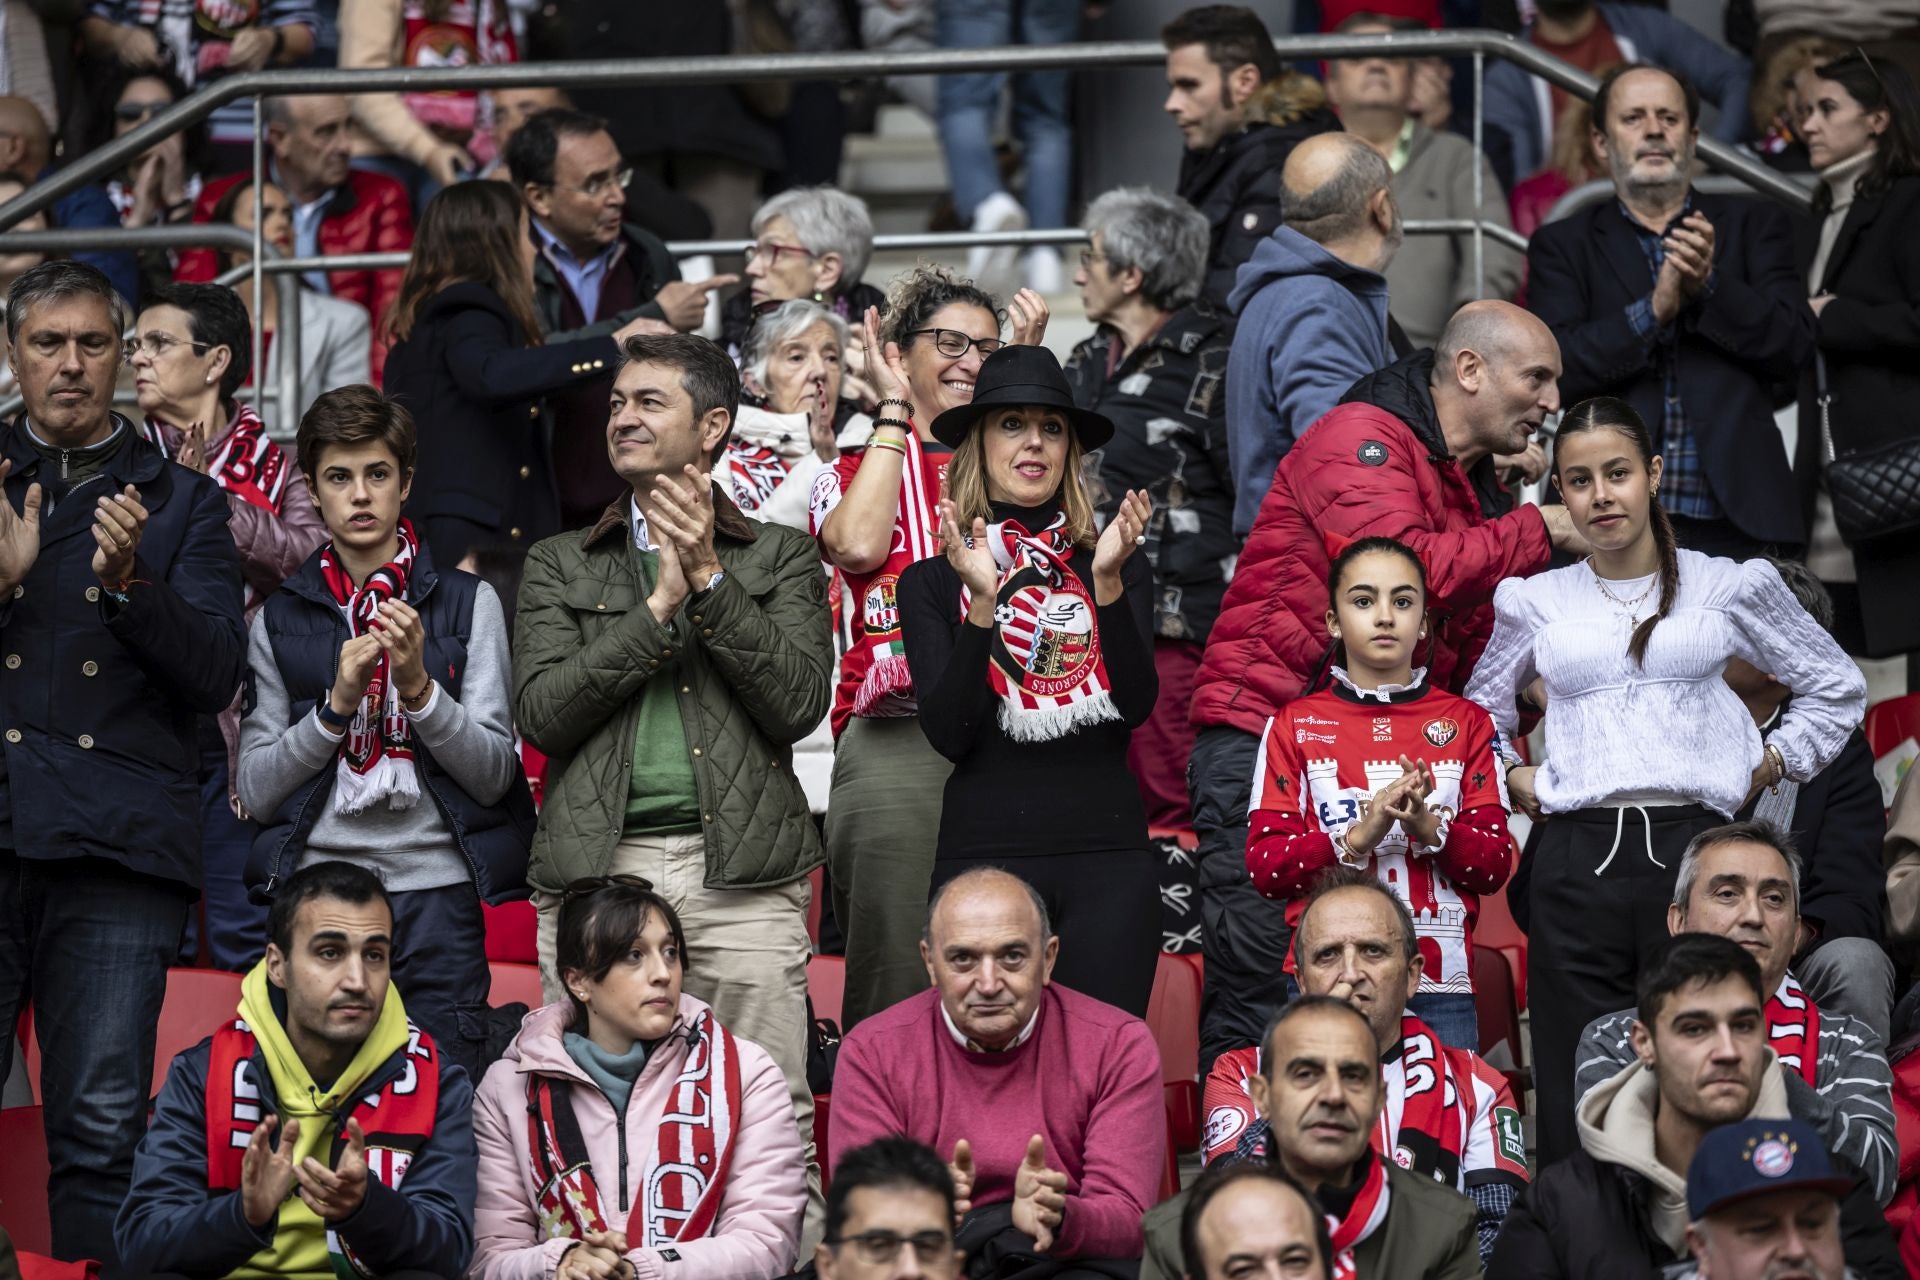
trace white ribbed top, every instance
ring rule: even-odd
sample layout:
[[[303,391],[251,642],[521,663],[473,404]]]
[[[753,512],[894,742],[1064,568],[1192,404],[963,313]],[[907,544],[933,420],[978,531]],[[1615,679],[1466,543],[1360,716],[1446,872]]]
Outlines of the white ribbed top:
[[[1834,759],[1864,715],[1865,682],[1858,668],[1797,602],[1772,565],[1761,558],[1741,563],[1681,549],[1675,607],[1653,632],[1642,668],[1626,653],[1636,618],[1604,596],[1598,578],[1586,563],[1500,584],[1495,595],[1497,626],[1465,693],[1490,713],[1507,743],[1516,731],[1515,695],[1537,675],[1544,678],[1548,700],[1545,722],[1547,757],[1534,782],[1544,811],[1564,812],[1618,801],[1700,803],[1730,816],[1742,804],[1762,754],[1763,742],[1746,708],[1721,677],[1729,657],[1742,657],[1791,688],[1794,700],[1766,740],[1780,750],[1790,778],[1805,782]],[[1608,581],[1604,586],[1623,601],[1633,599],[1643,582]],[[1657,586],[1633,612],[1642,619],[1658,609]]]

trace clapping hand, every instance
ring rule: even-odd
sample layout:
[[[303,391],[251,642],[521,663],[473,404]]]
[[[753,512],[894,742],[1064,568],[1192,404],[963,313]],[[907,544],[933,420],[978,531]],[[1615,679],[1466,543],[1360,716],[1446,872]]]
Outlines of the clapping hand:
[[[1097,605],[1104,606],[1114,602],[1122,594],[1121,571],[1126,561],[1144,541],[1144,533],[1152,514],[1151,499],[1144,490],[1129,490],[1124,496],[1114,516],[1097,541],[1092,567]]]
[[[43,493],[41,486],[36,483],[29,486],[25,493],[22,512],[16,513],[10,503],[0,496],[0,590],[9,591],[26,577],[36,560],[40,547],[40,515]],[[0,460],[0,486],[4,482],[12,467],[11,460]]]
[[[1010,345],[1039,346],[1043,341],[1050,314],[1044,298],[1031,288],[1021,288],[1008,305],[1008,315],[1013,327]]]
[[[986,521],[977,517],[972,520],[970,530],[962,521],[953,502],[943,497],[939,504],[942,546],[947,559],[969,593],[968,621],[976,626],[992,627],[999,579],[999,569],[990,549]]]
[[[1016,1172],[1012,1216],[1015,1227],[1033,1239],[1037,1252],[1046,1253],[1054,1244],[1056,1230],[1062,1221],[1068,1184],[1067,1175],[1047,1165],[1042,1135],[1035,1134],[1030,1139],[1025,1157]]]
[[[632,1264],[623,1257],[628,1248],[625,1233],[617,1231],[588,1232],[581,1243],[567,1250],[555,1272],[555,1280],[620,1280],[633,1274]]]
[[[673,545],[691,587],[696,590],[704,588],[711,575],[722,570],[714,545],[715,513],[712,494],[712,483],[706,472],[691,463],[682,468],[682,477],[663,475],[657,478],[651,496],[653,507],[649,527],[660,532]]]
[[[1387,800],[1377,805],[1391,821],[1397,821],[1409,838],[1409,843],[1429,847],[1437,846],[1439,815],[1424,803],[1435,785],[1434,775],[1427,764],[1402,755],[1399,760],[1403,773]]]
[[[969,1144],[964,1138],[956,1143],[948,1169],[954,1186],[955,1229],[959,1228],[960,1222],[972,1209],[971,1199],[975,1178],[975,1167]]]
[[[358,1121],[349,1118],[347,1143],[336,1166],[330,1170],[318,1160],[310,1156],[293,1170],[299,1183],[301,1200],[324,1222],[341,1222],[359,1210],[365,1198],[368,1176],[364,1145],[364,1134]]]
[[[181,442],[174,460],[180,465],[203,475],[209,474],[208,437],[204,422],[195,422],[183,430]]]
[[[404,601],[390,598],[381,604],[378,611],[379,627],[368,632],[391,658],[390,669],[394,685],[403,697],[421,694],[429,681],[424,666],[424,627],[418,613]]]
[[[869,306],[863,320],[866,354],[863,372],[865,382],[877,393],[876,402],[889,399],[910,400],[908,377],[898,342],[882,342],[878,308]],[[881,416],[896,416],[890,412]]]
[[[97,548],[92,558],[92,569],[98,579],[111,590],[119,590],[134,575],[136,554],[148,516],[135,486],[127,485],[120,493],[98,499],[93,530]]]
[[[1714,227],[1703,215],[1695,211],[1671,229],[1664,241],[1665,260],[1674,263],[1678,270],[1681,292],[1690,301],[1702,292],[1712,272],[1715,243]]]
[[[275,1129],[280,1126],[279,1116],[269,1115],[253,1129],[243,1158],[241,1176],[242,1211],[246,1221],[257,1230],[266,1228],[275,1218],[282,1203],[287,1199],[295,1180],[293,1153],[299,1137],[299,1120],[290,1118],[283,1126],[277,1148],[272,1140]]]

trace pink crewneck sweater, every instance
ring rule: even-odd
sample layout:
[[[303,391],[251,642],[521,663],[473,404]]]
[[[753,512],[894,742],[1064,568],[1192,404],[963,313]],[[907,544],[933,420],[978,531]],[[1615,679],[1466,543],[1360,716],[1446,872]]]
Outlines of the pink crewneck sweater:
[[[976,1171],[974,1206],[1011,1200],[1016,1171],[1032,1134],[1043,1135],[1048,1163],[1070,1179],[1067,1204],[1051,1255],[1057,1258],[1138,1258],[1143,1250],[1141,1219],[1156,1197],[1166,1142],[1160,1060],[1145,1022],[1092,998],[1053,984],[1044,991],[1034,1032],[1025,1044],[1003,1053],[972,1053],[958,1045],[941,1014],[937,991],[929,990],[864,1020],[843,1041],[835,1068],[829,1147],[836,1157],[881,1137],[900,1133],[928,1144],[947,1160],[962,1137],[971,1143]]]

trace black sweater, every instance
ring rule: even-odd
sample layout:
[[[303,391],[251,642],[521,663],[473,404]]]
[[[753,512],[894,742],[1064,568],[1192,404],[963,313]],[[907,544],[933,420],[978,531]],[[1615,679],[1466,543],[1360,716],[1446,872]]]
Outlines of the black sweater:
[[[995,631],[967,623],[960,609],[961,581],[941,555],[917,562],[904,572],[898,585],[902,627],[923,729],[932,746],[956,765],[947,783],[937,851],[939,857],[1013,857],[1144,848],[1146,838],[1145,810],[1125,760],[1131,731],[1150,717],[1159,691],[1152,651],[1153,606],[1151,568],[1144,555],[1134,554],[1123,567],[1121,598],[1095,611],[1113,703],[1123,719],[1093,725],[1045,742],[1015,742],[998,724],[998,700],[988,682]],[[1044,527],[1051,515],[995,505],[994,519],[1015,518],[1030,530]],[[1069,565],[1091,592],[1093,552],[1082,548],[1071,555]]]

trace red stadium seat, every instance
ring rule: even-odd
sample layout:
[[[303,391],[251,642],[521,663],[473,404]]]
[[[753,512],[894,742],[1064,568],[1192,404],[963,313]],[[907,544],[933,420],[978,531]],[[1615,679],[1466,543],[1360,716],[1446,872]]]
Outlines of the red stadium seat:
[[[1472,938],[1476,947],[1485,946],[1501,953],[1509,965],[1517,1006],[1523,1010],[1526,1006],[1526,972],[1528,940],[1513,917],[1507,899],[1507,890],[1504,885],[1497,893],[1481,896]]]
[[[1893,753],[1908,739],[1920,740],[1920,694],[1909,694],[1883,700],[1868,708],[1864,723],[1864,732],[1875,759],[1879,760]]]
[[[1513,1062],[1513,1069],[1504,1071],[1514,1096],[1516,1107],[1523,1111],[1528,1077],[1521,1048],[1520,1011],[1508,961],[1498,950],[1477,944],[1473,947],[1472,972],[1481,1056],[1486,1059],[1504,1043],[1506,1051],[1497,1058]]]
[[[809,957],[807,972],[808,989],[814,1018],[842,1024],[845,980],[845,957],[814,955]]]
[[[241,994],[242,975],[222,970],[176,967],[168,971],[165,995],[157,1026],[151,1092],[157,1096],[174,1056],[194,1046],[237,1015]],[[40,1084],[42,1057],[36,1034],[27,1044],[27,1073],[35,1098],[41,1098]]]
[[[0,1168],[0,1226],[4,1226],[16,1249],[42,1254],[51,1253],[47,1184],[49,1168],[40,1106],[0,1109]]]
[[[1146,1019],[1161,1056],[1171,1139],[1177,1150],[1197,1150],[1200,1134],[1199,1023],[1203,970],[1200,956],[1160,954]]]
[[[519,964],[537,964],[537,912],[531,902],[522,900],[495,906],[482,905],[485,933],[485,952],[488,961],[502,961]]]
[[[831,1171],[831,1162],[828,1138],[831,1112],[831,1094],[814,1093],[813,1136],[816,1149],[815,1158],[820,1171],[823,1197],[827,1193]]]
[[[20,1280],[92,1280],[100,1275],[100,1264],[92,1260],[77,1262],[62,1262],[40,1254],[16,1249]]]
[[[489,1003],[491,1007],[498,1008],[517,1002],[525,1004],[529,1010],[541,1008],[545,1001],[538,965],[492,961],[489,965],[491,977]]]
[[[1180,1190],[1180,1175],[1178,1153],[1176,1148],[1173,1119],[1170,1114],[1168,1120],[1165,1150],[1160,1184],[1156,1198],[1156,1204],[1176,1196]]]

